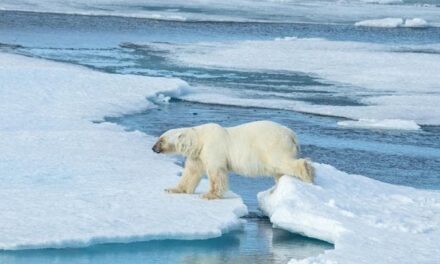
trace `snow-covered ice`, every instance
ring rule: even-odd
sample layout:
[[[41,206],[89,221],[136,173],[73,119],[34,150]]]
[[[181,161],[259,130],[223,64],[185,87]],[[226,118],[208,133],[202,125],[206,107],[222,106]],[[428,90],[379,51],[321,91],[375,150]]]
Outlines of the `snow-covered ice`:
[[[417,130],[421,128],[418,124],[413,121],[406,120],[390,119],[381,120],[363,119],[358,120],[354,120],[340,121],[337,123],[339,126],[346,127],[363,128],[386,129],[412,130]]]
[[[216,237],[229,230],[241,226],[240,218],[247,210],[241,199],[232,193],[228,193],[228,199],[213,201],[202,200],[198,195],[171,195],[164,192],[164,188],[175,185],[181,170],[171,159],[152,153],[151,148],[155,138],[139,132],[128,132],[116,125],[107,123],[93,123],[108,115],[118,115],[151,107],[146,98],[165,92],[177,92],[187,84],[177,79],[108,74],[93,71],[85,68],[8,54],[0,54],[0,159],[0,249],[6,250],[54,247],[79,247],[96,243],[141,241],[155,239],[195,239]]]
[[[413,188],[393,185],[384,183],[359,175],[353,175],[342,172],[328,165],[314,163],[317,175],[315,185],[305,184],[291,177],[282,177],[276,189],[259,193],[258,198],[261,207],[276,227],[334,243],[336,249],[327,251],[323,254],[302,260],[291,260],[291,263],[430,263],[438,263],[440,236],[440,193],[435,191],[418,190]]]
[[[404,27],[419,28],[426,27],[429,25],[427,21],[423,19],[419,18],[408,19],[398,18],[384,18],[382,19],[364,20],[355,23],[355,26],[372,27],[394,28],[400,27]]]
[[[149,44],[153,47],[168,49],[174,53],[169,58],[188,64],[207,66],[263,70],[285,70],[315,74],[324,79],[337,83],[344,83],[367,89],[379,91],[435,91],[440,90],[438,85],[440,78],[440,64],[436,54],[431,54],[412,52],[400,52],[400,48],[407,47],[404,45],[395,47],[384,44],[365,43],[345,41],[335,41],[318,38],[305,38],[287,37],[282,39],[278,38],[272,41],[241,41],[229,43],[211,42],[203,42],[198,45],[181,45]],[[426,45],[406,45],[413,50],[428,48],[434,51],[440,51],[440,45],[428,44]]]
[[[345,41],[333,41],[316,38],[296,38],[291,37],[272,41],[245,41],[228,43],[208,42],[197,45],[173,45],[157,44],[156,47],[171,51],[170,59],[174,59],[178,63],[208,67],[215,67],[262,71],[289,71],[302,73],[319,78],[324,82],[334,84],[334,90],[351,87],[348,96],[358,93],[362,95],[361,100],[362,105],[356,106],[350,106],[309,104],[292,100],[260,99],[246,99],[243,93],[240,98],[228,93],[218,98],[215,90],[211,90],[213,99],[206,92],[204,96],[197,95],[199,100],[216,100],[220,103],[238,101],[243,105],[258,105],[266,107],[275,107],[311,113],[345,117],[352,119],[398,119],[433,125],[440,124],[440,108],[437,104],[440,100],[440,61],[436,52],[423,52],[424,50],[439,51],[439,46],[434,44],[420,45],[409,45],[407,50],[404,46],[395,47],[383,44],[361,43]]]

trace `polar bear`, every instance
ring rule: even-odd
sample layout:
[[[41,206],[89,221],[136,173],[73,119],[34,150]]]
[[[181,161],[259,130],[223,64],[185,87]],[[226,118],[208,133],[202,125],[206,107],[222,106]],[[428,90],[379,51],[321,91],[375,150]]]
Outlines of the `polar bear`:
[[[228,172],[234,172],[243,176],[274,176],[276,183],[284,174],[297,177],[305,182],[312,183],[314,178],[314,171],[309,161],[305,159],[297,159],[299,148],[294,132],[288,128],[277,123],[269,121],[257,121],[226,128],[214,123],[203,124],[199,126],[173,129],[162,134],[151,150],[157,153],[173,153],[180,154],[186,157],[183,174],[177,186],[166,190],[171,193],[193,193],[203,176],[207,174],[210,184],[209,192],[203,195],[203,199],[220,199],[228,189]]]

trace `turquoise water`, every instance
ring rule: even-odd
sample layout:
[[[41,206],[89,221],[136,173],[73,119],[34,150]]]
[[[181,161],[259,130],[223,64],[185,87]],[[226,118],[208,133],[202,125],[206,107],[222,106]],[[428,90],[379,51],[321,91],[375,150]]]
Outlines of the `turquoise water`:
[[[54,249],[11,251],[0,252],[0,263],[5,264],[79,264],[95,264],[124,263],[130,264],[141,263],[157,264],[166,263],[201,263],[205,264],[236,263],[285,263],[292,258],[302,258],[318,254],[324,250],[332,248],[331,244],[307,238],[278,229],[273,229],[267,219],[257,217],[253,219],[248,219],[248,223],[240,231],[234,231],[215,239],[192,241],[166,240],[124,244],[107,244],[78,249]]]
[[[0,11],[0,50],[85,66],[101,71],[112,73],[175,77],[185,80],[192,87],[206,87],[212,89],[231,89],[249,98],[272,98],[293,99],[319,105],[362,105],[361,99],[367,96],[357,88],[330,83],[306,73],[278,71],[251,71],[240,69],[220,69],[177,64],[169,59],[169,50],[154,47],[159,42],[169,45],[186,44],[203,41],[271,40],[277,37],[317,37],[335,40],[386,44],[400,52],[432,52],[436,51],[398,48],[402,45],[423,44],[435,44],[440,42],[440,29],[435,27],[423,29],[401,29],[359,28],[349,25],[274,23],[186,22],[148,20],[135,18],[103,17]],[[172,98],[169,103],[156,103],[156,108],[139,113],[118,117],[107,118],[106,121],[120,124],[128,130],[138,130],[156,136],[170,128],[196,125],[208,122],[216,122],[222,125],[230,126],[254,120],[269,119],[285,124],[296,131],[302,145],[302,154],[318,162],[330,164],[344,171],[360,174],[386,182],[428,189],[440,189],[440,126],[424,126],[418,131],[396,131],[341,128],[335,124],[343,118],[313,115],[284,110],[197,103]],[[274,181],[268,178],[252,179],[231,175],[231,189],[241,195],[250,212],[242,229],[227,234],[219,238],[200,241],[154,241],[139,243],[98,245],[80,249],[58,249],[11,251],[0,252],[0,263],[285,263],[291,258],[302,258],[318,254],[332,248],[330,244],[307,238],[272,227],[269,221],[259,213],[256,194],[271,187]]]

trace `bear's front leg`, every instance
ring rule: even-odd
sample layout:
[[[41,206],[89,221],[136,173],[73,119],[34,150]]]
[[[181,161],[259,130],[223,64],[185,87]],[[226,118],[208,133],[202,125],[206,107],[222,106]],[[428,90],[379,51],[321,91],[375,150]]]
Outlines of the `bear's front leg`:
[[[170,193],[185,193],[184,189],[180,188],[182,187],[176,186],[178,187],[171,188],[167,188],[166,187],[165,192]]]
[[[188,158],[185,162],[185,165],[183,173],[178,185],[176,187],[172,188],[165,189],[166,192],[171,193],[188,193],[190,194],[194,192],[202,177],[204,172],[203,165],[200,160],[196,159],[192,159]]]
[[[220,169],[217,169],[213,170],[208,170],[208,176],[210,184],[210,191],[202,195],[202,198],[207,200],[218,199],[222,198],[225,192],[227,191],[228,187],[228,177],[226,172]]]

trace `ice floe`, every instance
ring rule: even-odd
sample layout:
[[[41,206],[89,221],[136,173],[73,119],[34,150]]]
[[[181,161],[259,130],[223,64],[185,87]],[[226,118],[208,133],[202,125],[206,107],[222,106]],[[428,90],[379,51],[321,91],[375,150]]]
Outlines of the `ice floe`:
[[[428,22],[423,19],[419,18],[408,19],[398,18],[384,18],[382,19],[377,19],[360,21],[355,23],[355,26],[372,27],[394,28],[401,27],[421,28],[429,26]]]
[[[440,241],[440,193],[435,191],[427,191],[383,183],[360,175],[353,175],[342,172],[328,165],[314,163],[317,176],[315,185],[305,184],[291,177],[282,177],[276,188],[258,194],[260,206],[276,227],[334,243],[336,249],[330,250],[318,256],[300,260],[291,260],[292,263],[436,263],[436,257],[439,252],[438,245]]]
[[[164,188],[175,185],[181,170],[171,159],[153,153],[150,148],[155,139],[140,132],[129,132],[113,124],[92,122],[101,120],[105,115],[118,115],[155,106],[145,99],[166,92],[175,92],[186,86],[186,82],[176,79],[100,73],[85,68],[19,56],[0,53],[0,158],[0,250],[40,248],[80,247],[98,243],[141,241],[155,239],[196,239],[216,237],[229,230],[241,226],[240,216],[246,214],[247,209],[235,194],[229,192],[226,200],[208,201],[200,199],[199,195],[173,195],[163,192]],[[204,183],[199,192],[207,187]]]

